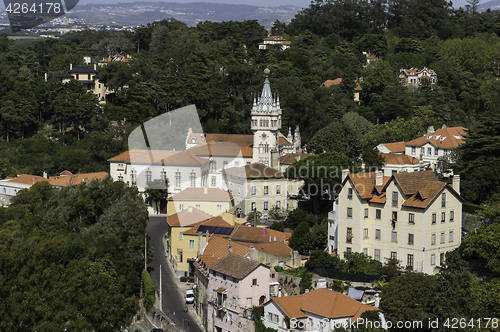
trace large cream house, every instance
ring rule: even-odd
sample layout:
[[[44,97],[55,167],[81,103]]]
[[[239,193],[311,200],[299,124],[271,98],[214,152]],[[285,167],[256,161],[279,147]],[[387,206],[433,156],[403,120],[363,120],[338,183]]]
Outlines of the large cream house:
[[[445,253],[457,247],[461,243],[462,198],[459,194],[460,190],[459,176],[454,176],[453,186],[439,181],[432,171],[425,171],[395,174],[387,178],[380,172],[350,174],[344,172],[342,186],[333,210],[329,215],[329,231],[328,248],[330,253],[361,252],[384,263],[386,259],[393,258],[400,260],[402,266],[412,270],[433,274],[438,266],[444,263]]]
[[[188,188],[168,198],[168,204],[167,215],[171,215],[176,213],[193,207],[213,216],[219,215],[231,209],[234,205],[232,195],[226,191],[216,188],[211,188],[205,187],[201,188],[191,187],[193,188]]]

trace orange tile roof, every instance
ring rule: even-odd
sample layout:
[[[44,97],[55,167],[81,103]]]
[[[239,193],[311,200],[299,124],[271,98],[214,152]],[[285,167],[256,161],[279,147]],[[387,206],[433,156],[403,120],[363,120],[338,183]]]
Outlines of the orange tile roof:
[[[168,198],[169,201],[215,201],[219,202],[223,201],[227,201],[229,202],[233,200],[233,196],[228,192],[218,188],[207,188],[191,187],[185,189],[178,193]]]
[[[231,238],[234,241],[245,242],[256,243],[283,242],[283,236],[286,242],[290,238],[291,234],[274,230],[267,228],[249,227],[240,225],[232,235]],[[269,236],[271,236],[271,241],[269,241]],[[273,238],[276,237],[276,240]]]
[[[27,174],[21,174],[23,175],[19,175],[15,178],[7,178],[3,180],[12,183],[16,183],[28,185],[32,185],[39,182],[49,182],[49,179],[39,176]]]
[[[291,153],[280,157],[279,159],[280,163],[280,164],[291,165],[295,160],[296,162],[296,155],[295,153]],[[300,160],[301,160],[311,155],[314,155],[311,153],[300,153]]]
[[[83,182],[88,183],[94,180],[101,181],[109,175],[107,172],[98,172],[94,173],[86,173],[67,175],[61,176],[55,179],[50,181],[51,184],[55,186],[62,186],[67,187],[65,186],[77,185]]]
[[[439,181],[432,170],[425,171],[414,172],[404,173],[398,173],[393,175],[393,177],[398,184],[401,188],[405,196],[413,195],[417,192],[421,182],[434,182],[439,183]]]
[[[221,273],[234,277],[238,279],[242,279],[245,277],[258,267],[263,266],[269,269],[270,268],[256,261],[246,258],[240,256],[232,253],[227,253],[226,255],[214,263],[210,265],[210,270],[214,270]]]
[[[278,139],[279,145],[293,145],[293,143],[289,141],[284,137],[280,136]]]
[[[418,190],[416,193],[405,200],[402,206],[407,207],[426,208],[442,190],[447,184],[442,182],[421,181],[418,185]]]
[[[211,141],[203,144],[199,144],[187,150],[191,154],[199,156],[226,156],[235,157],[239,156],[246,157],[252,157],[253,153],[253,150],[251,146],[243,146],[230,142],[217,142]]]
[[[185,234],[196,235],[198,232],[198,228],[201,226],[209,226],[220,227],[231,228],[234,230],[227,236],[229,236],[234,233],[235,227],[225,221],[222,217],[218,216],[206,220],[195,223],[193,227],[182,233]]]
[[[266,38],[265,37],[264,41],[284,41],[286,40],[279,36],[270,36]]]
[[[210,219],[212,216],[196,208],[192,208],[190,212],[188,209],[181,211],[166,217],[167,223],[171,226],[189,226]]]
[[[342,78],[338,78],[334,80],[327,80],[320,86],[329,87],[333,85],[341,85],[342,83]],[[354,90],[359,91],[363,90],[362,89],[358,82],[356,80],[356,86]]]
[[[343,182],[343,187],[346,181],[351,180],[356,190],[362,199],[371,199],[373,196],[373,190],[375,186],[376,180],[376,172],[370,172],[368,173],[363,173],[349,174]],[[390,177],[383,176],[383,182],[382,180],[383,185],[386,185],[390,179]]]
[[[229,143],[235,144],[239,147],[241,151],[241,155],[245,157],[251,157],[253,153],[253,135],[229,134],[212,134],[192,133],[188,139],[188,144],[193,144],[191,139],[195,138],[195,144],[198,144],[206,142]],[[214,149],[219,149],[215,145]],[[224,147],[224,144],[219,146]],[[220,152],[217,150],[215,150],[215,152]]]
[[[252,244],[256,249],[272,254],[279,257],[284,258],[290,257],[290,255],[293,250],[288,245],[281,242],[275,241],[277,242],[258,243]]]
[[[186,151],[154,150],[130,150],[108,160],[111,162],[120,162],[142,164],[151,164],[174,165],[203,165],[210,162],[208,159],[204,159],[191,154]]]
[[[411,164],[412,165],[417,164],[421,161],[418,159],[404,154],[400,154],[388,153],[390,154],[385,153],[381,153],[381,155],[385,162],[385,164],[403,165],[407,165]]]
[[[407,144],[403,141],[399,142],[393,143],[384,143],[383,145],[393,153],[404,153],[405,151],[405,144]]]
[[[252,164],[239,167],[235,167],[224,170],[223,173],[239,177],[244,175],[248,178],[283,178],[283,173],[276,169],[272,168],[260,163],[254,163]]]
[[[361,318],[362,313],[363,313],[366,311],[375,311],[373,310],[379,311],[379,309],[370,305],[365,304],[361,304],[360,308],[359,308],[357,313],[352,317],[349,319],[352,321],[357,321],[357,319]]]
[[[416,139],[410,141],[405,144],[407,146],[421,146],[429,142],[434,146],[438,148],[444,148],[449,149],[454,148],[464,143],[467,136],[467,129],[463,127],[451,127],[447,128],[440,129],[432,133],[427,133],[420,137]]]
[[[386,200],[386,193],[382,193],[382,194],[378,196],[374,195],[369,201],[371,203],[376,203],[385,204]]]
[[[306,313],[310,313],[327,318],[347,318],[354,317],[368,310],[374,310],[374,308],[363,304],[343,294],[325,288],[321,288],[304,294],[285,297],[278,297],[271,299],[285,314],[289,319],[294,318],[302,318],[307,317]]]
[[[62,171],[60,174],[61,176],[66,175],[72,175],[72,173],[70,171],[66,170]]]
[[[241,256],[246,256],[249,252],[249,246],[245,245],[239,243],[215,234],[210,236],[208,244],[204,250],[203,255],[209,255],[206,257],[217,257],[217,259],[221,258],[228,253],[228,246],[231,245],[232,247],[232,253]]]

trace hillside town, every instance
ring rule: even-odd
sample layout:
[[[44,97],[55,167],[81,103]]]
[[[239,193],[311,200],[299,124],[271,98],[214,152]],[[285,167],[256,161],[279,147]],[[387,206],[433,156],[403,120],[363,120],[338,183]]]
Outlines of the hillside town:
[[[314,1],[288,22],[275,21],[269,31],[255,20],[218,22],[205,21],[191,27],[171,17],[124,33],[86,29],[24,45],[0,33],[1,76],[0,91],[0,257],[1,331],[246,331],[250,332],[295,331],[447,331],[457,325],[464,331],[495,331],[498,327],[500,277],[500,176],[498,169],[500,122],[498,70],[495,60],[500,49],[500,30],[491,22],[500,17],[500,11],[477,12],[477,0],[457,11],[444,2],[424,1],[433,11],[433,20],[413,13],[421,5],[415,0],[405,0],[403,10],[390,1],[360,1]],[[361,11],[368,17],[349,24]]]

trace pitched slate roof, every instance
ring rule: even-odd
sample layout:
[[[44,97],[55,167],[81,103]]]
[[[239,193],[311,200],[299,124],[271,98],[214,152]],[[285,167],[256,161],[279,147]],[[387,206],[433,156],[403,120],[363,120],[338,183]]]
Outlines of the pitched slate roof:
[[[332,319],[335,318],[350,318],[359,315],[363,312],[369,310],[377,310],[376,308],[365,305],[343,294],[327,289],[321,288],[304,294],[285,297],[276,297],[271,300],[278,306],[289,319],[294,318],[302,318],[307,317],[306,313],[311,313],[323,317]]]
[[[407,146],[422,146],[428,142],[434,146],[438,148],[442,148],[449,149],[454,148],[464,143],[467,136],[467,129],[463,127],[451,127],[439,129],[432,133],[427,133],[420,137],[410,141],[405,144]]]
[[[216,262],[210,265],[210,270],[214,270],[221,273],[231,276],[238,279],[242,279],[245,277],[258,267],[263,266],[269,269],[270,268],[256,261],[252,260],[248,258],[244,258],[238,255],[232,253],[228,253]]]
[[[166,217],[167,223],[171,226],[187,226],[194,225],[197,223],[205,221],[211,218],[212,216],[200,210],[192,207],[190,212],[189,208]]]
[[[130,150],[108,160],[111,162],[118,162],[142,164],[151,164],[174,165],[191,165],[196,166],[203,165],[210,162],[210,160],[204,159],[191,154],[187,150],[183,151],[159,150]]]
[[[191,187],[185,189],[178,193],[168,198],[169,201],[214,201],[219,202],[224,201],[228,201],[230,202],[233,198],[232,194],[228,192],[218,188],[207,188]]]
[[[246,178],[283,178],[283,173],[276,169],[272,168],[260,163],[253,163],[253,164],[237,167],[229,168],[223,171],[225,174],[239,177],[242,175],[246,175]]]

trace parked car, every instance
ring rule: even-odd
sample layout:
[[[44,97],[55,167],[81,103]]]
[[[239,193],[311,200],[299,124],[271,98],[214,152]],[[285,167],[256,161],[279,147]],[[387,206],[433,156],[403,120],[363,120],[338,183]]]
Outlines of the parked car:
[[[187,304],[190,304],[194,302],[194,293],[193,289],[188,289],[187,291],[186,289],[185,300]]]

